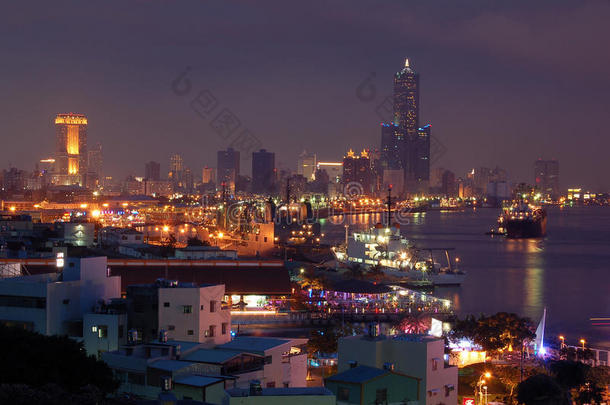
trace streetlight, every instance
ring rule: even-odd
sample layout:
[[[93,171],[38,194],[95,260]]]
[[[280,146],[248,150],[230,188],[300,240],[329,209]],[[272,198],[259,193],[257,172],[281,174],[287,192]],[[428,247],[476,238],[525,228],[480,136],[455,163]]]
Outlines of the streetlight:
[[[561,342],[560,348],[563,349],[565,346],[565,337],[562,335],[560,335],[559,338]]]
[[[483,401],[483,395],[482,388],[486,383],[486,381],[482,378],[491,378],[491,373],[489,372],[485,372],[480,376],[475,388],[475,399],[477,395],[477,391],[478,391],[480,399],[480,403],[484,402]]]
[[[485,405],[489,404],[488,403],[488,388],[487,386],[483,386],[483,388],[485,392],[485,398],[484,396],[485,400]]]
[[[583,352],[585,349],[585,343],[586,343],[585,339],[581,338],[580,341],[580,342],[582,345]]]

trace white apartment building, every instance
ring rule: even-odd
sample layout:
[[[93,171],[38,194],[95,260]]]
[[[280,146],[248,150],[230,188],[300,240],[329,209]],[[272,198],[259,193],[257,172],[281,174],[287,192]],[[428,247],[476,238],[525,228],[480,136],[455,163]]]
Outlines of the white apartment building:
[[[192,284],[177,284],[172,287],[163,287],[158,289],[158,319],[159,331],[166,331],[168,339],[172,340],[196,342],[204,343],[206,347],[211,347],[224,344],[231,340],[231,319],[230,310],[223,300],[225,292],[225,285],[203,285],[199,286]]]
[[[425,405],[453,404],[457,403],[458,373],[458,368],[446,365],[444,361],[444,340],[427,335],[405,335],[389,336],[370,334],[362,336],[353,336],[341,338],[338,345],[338,372],[340,373],[356,365],[361,365],[378,368],[391,367],[398,372],[421,379],[419,398],[422,405],[425,398]]]
[[[83,328],[82,323],[83,318],[86,313],[92,312],[98,300],[106,300],[111,298],[120,297],[120,277],[116,276],[111,277],[107,276],[107,262],[105,257],[91,257],[87,258],[67,258],[63,268],[58,268],[58,273],[53,273],[0,279],[0,323],[22,327],[47,335],[66,335],[74,337],[82,337]]]

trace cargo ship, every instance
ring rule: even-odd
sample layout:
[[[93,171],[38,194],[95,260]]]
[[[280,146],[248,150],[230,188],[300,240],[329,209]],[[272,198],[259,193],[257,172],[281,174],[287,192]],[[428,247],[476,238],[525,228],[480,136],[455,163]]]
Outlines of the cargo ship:
[[[513,204],[504,210],[498,219],[499,232],[504,233],[506,237],[515,239],[526,238],[540,238],[546,236],[547,215],[546,211],[539,206],[533,205],[525,201],[521,201]]]

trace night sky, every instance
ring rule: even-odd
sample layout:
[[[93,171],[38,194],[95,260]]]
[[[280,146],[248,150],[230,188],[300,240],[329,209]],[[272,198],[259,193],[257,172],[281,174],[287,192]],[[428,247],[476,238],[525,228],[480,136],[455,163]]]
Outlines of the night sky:
[[[202,165],[215,166],[215,153],[232,142],[219,136],[209,125],[213,117],[201,118],[188,104],[198,91],[207,89],[218,101],[217,111],[228,107],[267,150],[275,151],[278,167],[296,169],[296,158],[303,149],[316,153],[321,160],[340,160],[347,148],[379,147],[381,118],[375,109],[391,91],[393,73],[401,68],[407,56],[420,74],[422,123],[431,122],[433,135],[443,146],[444,153],[433,157],[434,166],[454,170],[460,176],[471,167],[499,165],[509,170],[511,181],[533,181],[533,162],[537,157],[560,159],[561,186],[581,185],[604,191],[610,189],[610,139],[607,135],[610,124],[610,2],[577,0],[479,1],[368,1],[298,2],[276,1],[213,2],[201,0],[129,1],[44,1],[4,2],[0,14],[0,110],[0,165],[33,169],[36,160],[53,155],[54,145],[53,115],[60,112],[81,112],[89,117],[89,143],[102,142],[104,149],[104,173],[115,176],[143,175],[145,161],[158,160],[167,173],[170,152],[179,152],[199,177]],[[171,82],[189,66],[192,92],[182,97],[172,91]],[[373,73],[376,94],[357,97],[358,86]],[[249,172],[250,160],[242,159],[242,166]]]

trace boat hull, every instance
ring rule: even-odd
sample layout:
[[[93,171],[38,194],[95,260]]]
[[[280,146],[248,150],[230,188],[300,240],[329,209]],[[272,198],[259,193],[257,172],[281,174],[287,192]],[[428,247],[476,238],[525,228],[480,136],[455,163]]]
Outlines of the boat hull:
[[[513,239],[530,238],[538,238],[546,236],[546,215],[540,218],[521,220],[508,220],[505,225],[506,231],[506,236]]]

